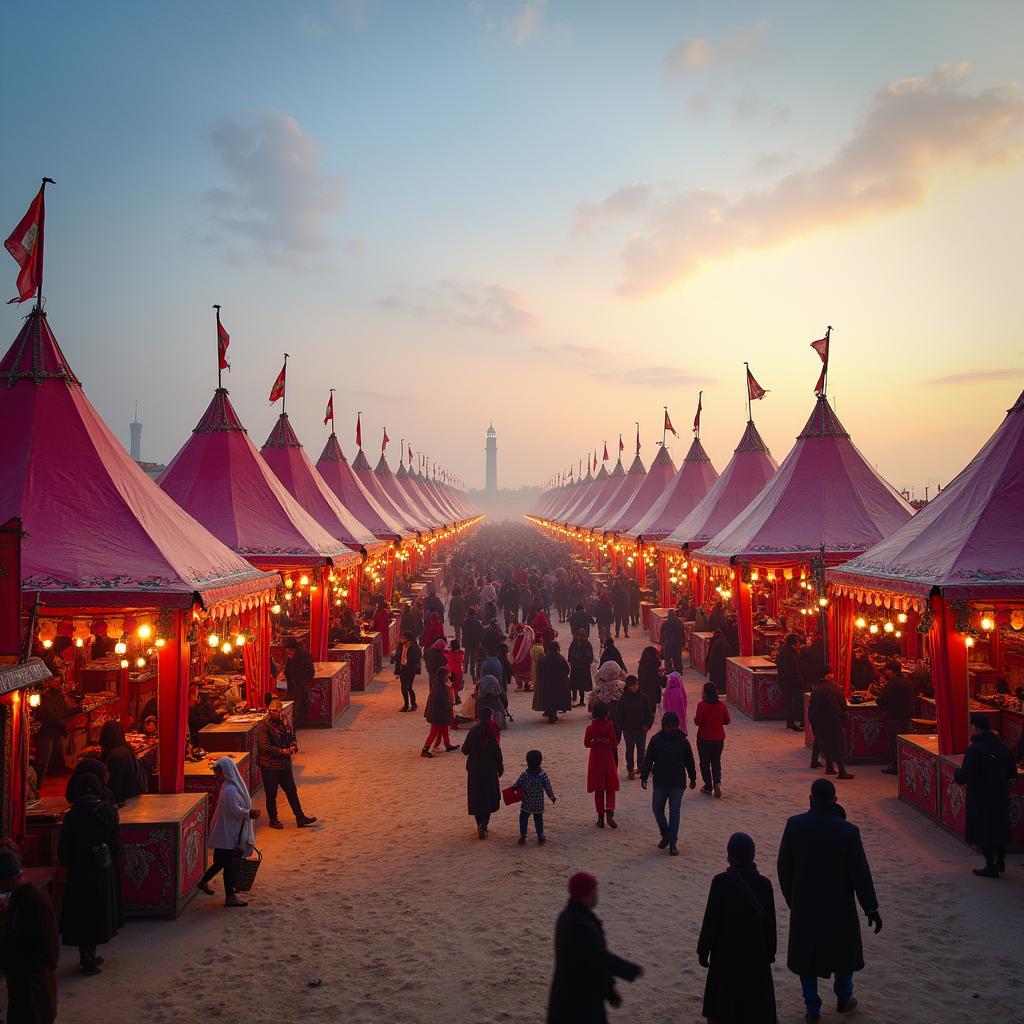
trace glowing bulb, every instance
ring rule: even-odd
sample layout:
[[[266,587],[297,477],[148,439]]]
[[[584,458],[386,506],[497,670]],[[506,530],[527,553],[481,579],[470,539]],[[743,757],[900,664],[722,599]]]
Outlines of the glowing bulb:
[[[161,637],[156,639],[155,644],[156,648],[160,649],[164,647],[166,643],[165,639]]]
[[[858,629],[862,629],[866,628],[867,624],[866,620],[862,617],[858,617],[855,621],[855,625]]]
[[[990,631],[993,629],[994,624],[992,620],[988,617],[984,617],[981,621],[981,626],[983,630]]]
[[[818,602],[819,606],[823,608],[828,605],[828,599],[824,597],[819,597]]]
[[[299,582],[300,586],[304,587],[309,585],[309,580],[308,576],[304,575],[300,577]]]
[[[888,621],[884,625],[884,631],[887,633],[893,633],[895,629],[894,624]]]
[[[807,614],[807,609],[805,608],[801,608],[800,610],[802,615],[806,616]]]
[[[897,639],[902,637],[902,631],[898,630],[894,634]]]
[[[246,642],[246,635],[239,633],[235,638],[235,646],[243,646]]]
[[[136,667],[140,668],[144,668],[146,664],[146,661],[144,657],[138,657],[136,660]]]
[[[230,654],[232,650],[232,646],[229,642],[225,641],[221,646],[221,652],[225,654]]]
[[[293,580],[289,577],[285,579],[285,588],[293,588]]]
[[[286,593],[285,598],[286,602],[291,602],[292,600],[292,595],[289,591],[289,593]]]
[[[281,605],[276,603],[270,608],[271,613],[275,615],[279,615],[281,611]]]
[[[220,643],[220,637],[216,634],[210,634],[208,637],[208,645],[212,648],[216,648]]]
[[[124,655],[127,650],[127,645],[122,641],[118,641],[115,645],[114,650],[115,654],[120,655]]]
[[[879,628],[876,623],[872,623],[868,630],[872,634],[876,634],[879,632]]]
[[[758,582],[760,578],[759,574],[756,570],[751,572],[751,582]]]
[[[337,606],[341,606],[343,601],[339,598],[335,600],[335,605]]]
[[[123,669],[127,669],[129,666],[129,661],[126,659],[122,659],[120,662],[120,667]]]
[[[901,624],[905,624],[908,620],[908,616],[902,612],[897,615],[897,621]]]
[[[84,647],[84,642],[83,638],[77,638],[75,641],[75,646],[79,648]]]
[[[41,695],[38,693],[31,693],[28,698],[28,703],[31,708],[38,708],[41,704]]]
[[[975,641],[973,637],[969,636],[965,640],[965,644],[967,648],[971,648],[975,645]]]
[[[149,639],[152,634],[152,630],[151,626],[147,624],[144,624],[138,627],[137,633],[138,637],[144,640]]]
[[[53,644],[52,640],[47,639],[42,642],[43,649],[48,649],[52,648]]]

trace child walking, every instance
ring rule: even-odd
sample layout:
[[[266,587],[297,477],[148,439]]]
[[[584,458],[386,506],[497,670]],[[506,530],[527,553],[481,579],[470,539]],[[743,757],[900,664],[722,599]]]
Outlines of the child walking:
[[[446,652],[446,665],[450,675],[451,687],[454,694],[454,701],[456,705],[461,704],[461,692],[463,687],[464,673],[464,654],[459,640],[453,640]]]
[[[615,727],[608,717],[608,708],[606,704],[599,702],[593,705],[592,712],[593,720],[585,731],[584,746],[590,750],[587,776],[588,792],[594,793],[597,816],[597,827],[604,828],[607,814],[607,826],[613,829],[619,827],[614,819],[615,794],[620,787],[617,771],[617,745],[618,739]]]
[[[527,768],[516,781],[515,786],[521,790],[523,795],[520,812],[519,824],[520,830],[519,845],[525,845],[530,815],[532,814],[537,835],[538,844],[545,844],[545,837],[543,819],[545,793],[554,805],[556,800],[549,776],[541,769],[542,755],[539,750],[529,750],[526,755]]]
[[[442,667],[437,672],[431,687],[424,714],[430,726],[430,730],[421,752],[422,757],[429,758],[433,756],[430,749],[432,744],[436,750],[442,742],[446,751],[458,750],[458,746],[450,744],[449,729],[452,721],[453,707],[450,695],[448,672]]]

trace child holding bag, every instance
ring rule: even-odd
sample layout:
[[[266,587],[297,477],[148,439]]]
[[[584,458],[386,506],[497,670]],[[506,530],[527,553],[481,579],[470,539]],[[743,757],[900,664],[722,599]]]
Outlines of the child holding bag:
[[[538,750],[529,750],[526,755],[527,768],[516,781],[515,786],[522,794],[519,822],[520,831],[519,846],[525,845],[526,841],[529,819],[532,813],[539,846],[546,842],[543,821],[545,793],[554,805],[556,801],[549,775],[541,769],[542,753]]]

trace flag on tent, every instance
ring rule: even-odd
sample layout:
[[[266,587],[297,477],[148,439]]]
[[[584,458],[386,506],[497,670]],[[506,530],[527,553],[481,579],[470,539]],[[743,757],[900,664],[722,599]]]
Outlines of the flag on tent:
[[[410,444],[408,447],[408,459],[410,466],[413,459],[413,451]]]
[[[641,446],[639,430],[639,426],[637,424],[636,435],[636,449],[635,454],[638,455],[640,454]]]
[[[7,303],[20,303],[33,297],[41,285],[43,271],[44,227],[45,214],[44,193],[46,183],[53,180],[44,177],[42,186],[22,219],[4,243],[5,247],[21,268],[17,278],[18,295]]]
[[[767,392],[767,389],[762,388],[753,376],[748,367],[747,370],[747,376],[748,398],[751,400],[757,400],[762,399]]]
[[[361,448],[362,443],[361,436],[361,414],[357,414],[357,422],[355,440],[357,447]]]
[[[820,396],[824,391],[828,368],[831,326],[829,326],[824,337],[810,343],[810,345],[819,355],[823,364],[822,369],[815,387],[815,394]]]
[[[324,425],[331,421],[333,426],[334,417],[333,396],[333,392],[330,392],[329,399],[325,410]]]
[[[604,442],[603,451],[603,457],[602,461],[608,461],[610,456],[608,450],[607,446],[607,442]]]
[[[621,433],[619,439],[618,450],[620,453],[624,451],[624,444]]]
[[[699,435],[701,414],[702,410],[702,392],[699,392],[698,406],[696,412],[693,425],[693,432]]]
[[[284,397],[285,393],[286,369],[287,363],[285,362],[272,387],[269,397],[269,401],[273,403]]]
[[[219,307],[214,307],[218,310],[216,315],[217,323],[218,347],[218,366],[221,370],[230,368],[226,353],[230,343],[230,337],[220,320],[220,316]]]
[[[386,426],[383,431],[382,444],[381,451],[383,455],[386,447],[390,440],[387,433]]]
[[[667,408],[666,407],[664,415],[664,422],[663,429],[664,431],[673,433],[673,435],[679,437],[677,432],[672,424]]]

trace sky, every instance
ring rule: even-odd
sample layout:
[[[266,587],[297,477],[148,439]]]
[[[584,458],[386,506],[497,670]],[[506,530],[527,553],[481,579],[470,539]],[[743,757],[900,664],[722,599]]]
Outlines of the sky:
[[[376,457],[385,426],[394,467],[401,438],[474,488],[483,485],[486,425],[497,429],[499,486],[537,485],[623,433],[629,455],[638,421],[645,464],[654,456],[666,405],[681,436],[671,447],[677,462],[685,451],[699,391],[703,391],[702,442],[721,471],[746,423],[744,360],[768,393],[753,411],[760,431],[780,462],[810,413],[820,363],[808,344],[833,325],[829,393],[858,447],[893,485],[917,492],[951,478],[981,446],[1024,386],[1024,331],[1020,324],[1020,241],[1024,218],[1023,6],[1016,2],[717,3],[598,0],[335,0],[182,2],[6,4],[0,12],[5,150],[0,166],[0,228],[13,228],[48,174],[45,300],[50,322],[91,399],[124,443],[136,400],[143,423],[143,458],[167,462],[187,438],[216,387],[215,302],[232,337],[225,383],[255,443],[262,446],[280,409],[266,400],[287,351],[290,421],[315,462],[325,440],[324,405],[333,386],[339,438],[350,457],[359,410],[367,456]],[[12,340],[27,309],[3,305],[0,329]],[[17,264],[0,252],[0,284],[13,295]]]

